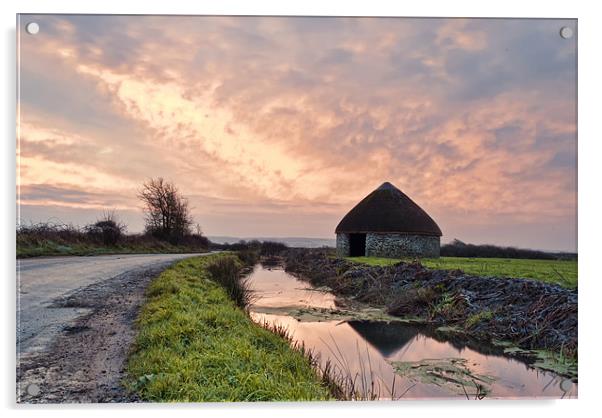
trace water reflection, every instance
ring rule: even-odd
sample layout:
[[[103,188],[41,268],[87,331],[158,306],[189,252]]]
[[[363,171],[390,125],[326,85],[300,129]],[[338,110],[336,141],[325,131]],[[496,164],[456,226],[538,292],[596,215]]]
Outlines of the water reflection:
[[[302,281],[287,273],[281,268],[267,268],[257,264],[250,278],[257,299],[254,306],[269,307],[306,307],[335,308],[335,296],[330,293],[315,290],[309,283]]]
[[[392,323],[384,325],[380,323],[376,323],[368,321],[348,321],[349,326],[361,336],[366,342],[380,353],[383,357],[388,358],[409,344],[418,333],[418,328],[407,325],[408,324]]]
[[[577,384],[571,385],[565,393],[560,386],[564,379],[551,373],[545,373],[531,368],[519,361],[502,356],[499,349],[446,339],[434,331],[427,328],[398,323],[388,323],[364,321],[348,321],[301,322],[291,316],[260,313],[262,307],[278,308],[283,307],[299,308],[310,307],[333,308],[335,298],[332,294],[315,290],[306,282],[301,281],[280,269],[257,266],[251,276],[251,285],[259,297],[251,316],[257,321],[266,321],[287,327],[295,339],[301,342],[319,354],[323,363],[329,360],[340,368],[363,380],[376,384],[381,398],[448,398],[467,397],[463,394],[446,387],[401,377],[393,372],[392,362],[415,362],[425,359],[463,358],[472,373],[494,377],[495,381],[491,384],[489,398],[546,398],[577,397]]]

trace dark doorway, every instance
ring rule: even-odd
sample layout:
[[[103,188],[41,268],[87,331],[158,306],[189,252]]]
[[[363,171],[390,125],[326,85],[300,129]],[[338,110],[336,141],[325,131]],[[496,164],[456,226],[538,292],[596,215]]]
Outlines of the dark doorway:
[[[350,252],[350,256],[355,257],[361,256],[365,256],[366,234],[359,234],[350,234],[349,236]]]

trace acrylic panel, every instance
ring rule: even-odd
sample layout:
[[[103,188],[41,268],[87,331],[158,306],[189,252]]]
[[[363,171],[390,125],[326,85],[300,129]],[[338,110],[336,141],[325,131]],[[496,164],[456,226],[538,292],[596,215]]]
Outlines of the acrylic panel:
[[[360,17],[95,15],[23,14],[17,16],[17,401],[21,403],[157,402],[498,399],[577,398],[577,19],[531,19]]]

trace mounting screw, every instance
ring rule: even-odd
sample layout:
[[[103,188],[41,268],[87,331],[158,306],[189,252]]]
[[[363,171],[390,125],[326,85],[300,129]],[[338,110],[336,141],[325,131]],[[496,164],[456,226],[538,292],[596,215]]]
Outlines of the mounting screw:
[[[36,384],[32,384],[34,383],[27,385],[26,390],[27,394],[28,394],[31,396],[36,396],[40,394],[40,387]]]
[[[564,39],[568,39],[572,38],[573,34],[573,32],[572,28],[565,26],[560,29],[560,36]]]
[[[27,24],[25,28],[28,34],[34,35],[38,33],[40,29],[39,24],[35,22],[31,22]]]

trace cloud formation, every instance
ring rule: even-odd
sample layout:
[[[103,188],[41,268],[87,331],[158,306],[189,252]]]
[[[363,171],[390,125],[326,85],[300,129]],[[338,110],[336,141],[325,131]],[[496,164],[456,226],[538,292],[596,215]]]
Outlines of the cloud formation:
[[[562,25],[575,26],[575,21],[544,20],[456,19],[101,16],[44,16],[25,16],[21,24],[35,19],[42,29],[38,36],[21,35],[20,201],[23,219],[40,217],[44,207],[65,208],[87,214],[114,206],[135,220],[137,187],[148,177],[160,175],[175,181],[194,206],[195,216],[208,234],[248,236],[331,236],[338,219],[360,199],[385,180],[393,182],[429,212],[440,224],[445,238],[554,249],[576,249],[576,53],[574,40],[563,40],[557,33]],[[141,228],[141,214],[132,229]]]

